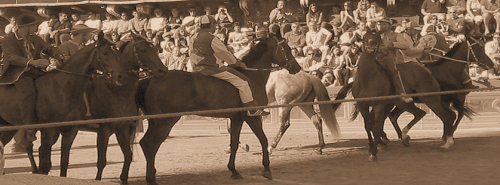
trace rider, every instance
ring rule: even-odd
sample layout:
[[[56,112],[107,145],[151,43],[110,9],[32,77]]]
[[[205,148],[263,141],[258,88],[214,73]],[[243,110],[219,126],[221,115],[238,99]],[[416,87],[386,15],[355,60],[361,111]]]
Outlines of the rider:
[[[18,105],[20,108],[22,117],[25,125],[38,123],[36,115],[36,91],[33,80],[45,73],[39,69],[45,69],[49,64],[49,60],[41,58],[41,52],[46,48],[50,48],[47,50],[53,58],[60,59],[62,58],[57,49],[53,49],[51,45],[38,36],[34,34],[37,30],[38,26],[36,18],[29,15],[22,15],[17,18],[17,24],[13,32],[6,36],[3,41],[3,45],[8,47],[4,47],[4,69],[2,74],[0,77],[0,85],[13,85],[16,89],[22,100]],[[34,140],[34,132],[28,135],[28,140]]]
[[[210,16],[204,15],[199,18],[200,30],[193,35],[189,47],[190,54],[189,54],[191,62],[193,66],[193,70],[206,76],[210,76],[224,80],[230,83],[238,89],[243,106],[248,107],[253,106],[257,106],[257,104],[254,100],[254,96],[250,87],[248,78],[233,68],[227,66],[219,67],[216,61],[219,59],[234,67],[246,68],[246,65],[242,62],[237,60],[232,53],[229,52],[226,47],[218,38],[211,34],[215,31],[215,19]],[[259,109],[260,110],[249,110],[247,113],[248,116],[264,116],[270,113]]]
[[[74,25],[70,33],[71,35],[71,39],[65,42],[57,47],[61,52],[64,56],[64,61],[68,60],[70,56],[74,55],[78,51],[83,48],[88,41],[89,40],[90,40],[92,36],[91,32],[98,30],[94,28],[91,28],[83,24],[79,24],[81,25]]]
[[[382,58],[377,58],[377,60],[382,67],[388,72],[389,76],[395,87],[396,94],[401,95],[406,94],[405,89],[403,85],[399,71],[397,70],[396,63],[400,63],[404,62],[404,57],[400,50],[405,50],[409,49],[413,42],[409,36],[401,33],[396,33],[391,30],[391,26],[392,22],[387,18],[382,18],[378,20],[376,27],[377,31],[381,34],[382,44],[379,48],[380,53],[384,53]],[[400,97],[404,102],[408,103],[413,101],[411,97]]]

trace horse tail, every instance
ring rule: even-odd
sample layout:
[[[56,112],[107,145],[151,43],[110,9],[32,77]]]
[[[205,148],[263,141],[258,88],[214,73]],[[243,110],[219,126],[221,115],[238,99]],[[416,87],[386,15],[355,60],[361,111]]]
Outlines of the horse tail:
[[[327,127],[331,133],[334,138],[339,139],[340,137],[340,129],[337,120],[335,116],[335,110],[332,105],[333,104],[319,104],[321,118],[323,119]],[[329,101],[331,100],[329,96],[328,92],[325,86],[319,79],[314,77],[310,77],[315,94],[318,101]]]
[[[354,106],[354,108],[351,114],[351,117],[350,121],[354,121],[357,117],[358,116],[360,111],[359,110],[357,106]]]
[[[350,91],[353,85],[353,82],[349,83],[345,85],[341,88],[337,94],[336,98],[334,99],[336,100],[340,100],[345,99],[347,95]],[[335,103],[333,104],[332,105],[335,112],[339,107],[342,104],[340,103]]]

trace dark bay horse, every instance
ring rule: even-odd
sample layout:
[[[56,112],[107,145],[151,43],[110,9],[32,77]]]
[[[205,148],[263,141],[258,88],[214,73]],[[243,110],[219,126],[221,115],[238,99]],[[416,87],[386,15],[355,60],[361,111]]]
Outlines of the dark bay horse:
[[[197,73],[191,73],[180,71],[169,71],[165,77],[153,77],[144,83],[150,83],[143,86],[147,87],[144,94],[139,94],[138,97],[143,99],[139,102],[143,107],[146,114],[158,114],[191,111],[221,109],[243,107],[239,97],[237,89],[227,82],[211,77],[207,77]],[[275,37],[261,38],[258,43],[252,47],[247,55],[242,60],[249,68],[265,70],[246,70],[241,72],[248,76],[255,92],[259,97],[257,100],[259,105],[267,105],[267,98],[265,94],[265,87],[270,71],[264,69],[271,69],[273,63],[287,68],[293,74],[297,73],[300,69],[298,64],[290,52],[290,48],[286,45],[284,41],[280,41]],[[246,121],[261,143],[262,149],[264,170],[261,174],[268,179],[272,179],[269,163],[268,142],[262,127],[262,121],[261,117],[246,117],[246,111],[241,112],[232,112],[212,114],[204,114],[203,116],[219,117],[230,118],[231,122],[230,132],[231,138],[230,144],[231,148],[231,152],[228,167],[232,173],[231,177],[235,179],[242,178],[235,166],[235,162],[236,152],[238,148],[240,134],[243,122]],[[161,144],[168,136],[173,126],[180,118],[180,116],[160,119],[150,119],[148,129],[140,143],[147,162],[146,179],[149,184],[157,184],[155,176],[156,171],[155,166],[155,156]]]
[[[36,79],[35,83],[37,94],[36,112],[40,123],[80,120],[85,118],[85,105],[83,96],[85,89],[85,84],[89,82],[93,78],[107,78],[117,85],[123,85],[128,77],[123,68],[118,61],[118,57],[111,48],[109,43],[103,38],[101,33],[99,39],[96,43],[87,46],[79,51],[61,66]],[[0,86],[0,123],[2,126],[17,125],[23,125],[23,118],[19,112],[21,111],[16,103],[21,101],[17,93],[16,87],[12,85]],[[43,135],[44,131],[57,128],[49,128],[47,129],[41,129],[42,133],[41,144],[39,152],[40,166],[40,171],[33,165],[33,172],[38,173],[44,171],[44,168],[50,168],[50,139]],[[2,132],[0,136],[3,143],[8,143],[17,131]],[[60,151],[62,156],[69,156],[69,150]],[[33,153],[32,145],[28,145],[28,153]],[[63,140],[61,145],[67,145],[69,140]],[[61,161],[61,164],[67,165],[68,161]],[[34,164],[34,159],[29,160]]]
[[[312,102],[316,99],[319,101],[329,101],[330,99],[326,88],[319,78],[310,75],[304,72],[300,72],[296,74],[290,74],[285,70],[279,70],[281,71],[272,72],[266,85],[266,90],[268,97],[269,103],[275,102],[279,105],[306,102]],[[318,113],[315,111],[312,105],[299,107],[312,121],[318,132],[319,144],[318,153],[322,155],[322,150],[325,145],[322,128],[323,119],[334,138],[339,138],[340,132],[337,120],[336,119],[332,104],[319,104],[320,112]],[[276,148],[283,135],[290,125],[290,114],[292,107],[278,107],[280,127],[278,133],[268,148],[270,154],[274,148]]]
[[[445,56],[440,58],[437,62],[431,63],[426,63],[425,67],[430,70],[433,76],[439,83],[442,91],[456,90],[460,90],[464,89],[462,82],[459,77],[462,72],[468,68],[469,63],[476,63],[487,68],[492,68],[494,64],[489,57],[485,54],[484,47],[484,41],[476,39],[472,37],[467,37],[467,40],[462,42],[457,43],[447,52]],[[453,126],[453,132],[455,131],[464,115],[470,118],[475,112],[466,106],[465,105],[465,100],[467,93],[458,93],[454,94],[445,94],[441,96],[443,102],[452,106],[456,110],[458,114]],[[409,146],[409,139],[408,132],[414,124],[416,124],[419,120],[425,116],[426,112],[415,107],[412,110],[417,119],[413,119],[402,131],[399,128],[397,121],[398,117],[406,110],[396,107],[389,116],[392,123],[395,127],[399,138],[402,139],[404,145]]]
[[[107,79],[103,78],[92,78],[85,92],[89,103],[90,112],[93,119],[122,117],[138,115],[138,109],[135,100],[139,79],[140,68],[145,69],[151,68],[153,74],[160,76],[168,70],[161,62],[150,43],[132,33],[133,40],[122,45],[121,50],[120,65],[124,68],[127,73],[129,78],[122,85],[118,86]],[[129,169],[132,159],[132,151],[130,146],[133,141],[135,130],[137,125],[135,121],[127,121],[129,122],[107,123],[99,124],[98,128],[89,127],[84,125],[80,126],[46,130],[43,134],[50,139],[51,146],[57,141],[57,137],[61,134],[63,140],[68,140],[64,143],[72,143],[77,133],[77,130],[81,130],[97,132],[97,138],[98,158],[97,165],[98,171],[96,176],[96,180],[101,180],[104,167],[106,166],[106,155],[109,137],[114,133],[121,148],[124,156],[124,162],[120,178],[124,184],[127,182]],[[66,176],[68,163],[61,163],[61,176]],[[43,174],[47,174],[50,169],[50,166],[39,164]],[[60,147],[62,151],[69,151],[72,145],[64,144]],[[62,154],[61,161],[69,161],[68,156]]]
[[[393,95],[395,94],[394,87],[387,73],[376,60],[376,56],[381,39],[380,34],[369,32],[365,35],[363,50],[358,67],[358,72],[353,83],[345,86],[339,91],[339,94],[345,94],[352,86],[352,93],[355,98],[364,98]],[[395,105],[402,109],[410,111],[415,107],[413,103],[404,103],[401,99],[397,98],[396,99],[367,101],[357,101],[356,107],[362,115],[364,119],[365,127],[368,137],[371,156],[368,158],[372,161],[376,160],[376,155],[378,151],[377,146],[378,143],[384,143],[381,139],[383,136],[383,125],[385,120]],[[438,82],[432,75],[430,71],[414,61],[402,64],[398,64],[397,68],[400,71],[403,84],[407,93],[413,93],[436,92],[441,90]],[[448,149],[453,143],[453,123],[456,117],[455,113],[451,109],[449,105],[441,101],[441,96],[424,96],[418,97],[418,101],[426,104],[442,121],[444,125],[444,131],[446,138],[446,142],[442,147]],[[343,96],[338,96],[339,100]]]

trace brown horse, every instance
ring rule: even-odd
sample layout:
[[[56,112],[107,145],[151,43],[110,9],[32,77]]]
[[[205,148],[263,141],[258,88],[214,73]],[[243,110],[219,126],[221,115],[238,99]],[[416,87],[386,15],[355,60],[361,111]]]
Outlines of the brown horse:
[[[339,92],[339,94],[345,94],[352,86],[352,93],[355,98],[366,98],[393,95],[395,94],[394,88],[387,73],[376,60],[376,56],[381,39],[379,34],[370,32],[365,35],[363,52],[361,56],[357,75],[353,83],[345,86]],[[376,155],[378,151],[377,146],[378,143],[385,143],[380,139],[384,136],[383,129],[383,125],[385,120],[395,105],[402,109],[411,111],[413,107],[415,107],[413,103],[405,103],[398,98],[387,100],[357,101],[356,107],[362,115],[364,119],[366,132],[367,132],[371,154],[369,158],[372,161],[376,160]],[[412,62],[402,64],[398,64],[397,68],[401,73],[401,77],[407,93],[419,93],[440,91],[440,87],[438,82],[432,75],[430,71],[419,64]],[[425,96],[416,98],[418,102],[425,103],[442,121],[444,125],[444,131],[446,138],[446,143],[441,147],[448,149],[453,143],[453,123],[456,117],[455,113],[451,110],[449,105],[441,101],[441,96]],[[345,97],[339,95],[337,99]]]
[[[138,96],[143,99],[140,102],[147,114],[158,114],[191,111],[221,109],[243,107],[239,97],[237,89],[227,82],[211,77],[207,77],[197,73],[191,73],[180,71],[169,71],[165,77],[153,77],[147,83],[145,93]],[[297,73],[300,69],[298,64],[290,52],[290,48],[283,41],[279,41],[276,37],[261,38],[258,43],[251,48],[249,52],[242,60],[249,68],[260,69],[271,69],[273,63],[287,68],[292,74]],[[269,155],[267,150],[268,144],[267,139],[263,130],[261,117],[247,117],[244,110],[243,112],[231,112],[212,114],[204,114],[203,116],[219,117],[230,118],[231,122],[231,152],[228,167],[232,173],[231,177],[235,179],[242,178],[235,168],[235,160],[236,152],[238,148],[239,138],[243,122],[246,121],[261,143],[262,149],[264,170],[261,175],[272,180],[272,176],[269,165]],[[168,136],[173,126],[180,118],[180,116],[160,119],[150,119],[148,129],[140,143],[147,162],[146,179],[149,184],[157,184],[155,176],[156,171],[155,166],[155,156],[161,144]],[[267,98],[265,95],[265,85],[269,76],[270,70],[246,70],[241,72],[248,76],[255,91],[253,92],[260,97],[256,99],[259,105],[267,105]]]
[[[319,78],[310,75],[304,72],[300,72],[291,76],[286,70],[279,70],[281,71],[272,72],[266,85],[266,90],[268,97],[269,103],[275,102],[279,105],[306,102],[312,102],[316,99],[319,101],[329,101],[330,99],[328,92],[324,85]],[[317,151],[320,155],[325,145],[322,128],[322,121],[324,120],[333,137],[338,138],[340,134],[339,127],[335,116],[335,112],[331,104],[319,104],[320,112],[318,113],[315,111],[312,105],[299,107],[312,121],[318,132],[319,146]],[[290,114],[292,107],[278,107],[279,117],[279,121],[281,125],[277,134],[273,141],[268,148],[270,154],[274,148],[276,148],[283,135],[290,125]]]
[[[79,51],[66,62],[55,70],[51,71],[35,80],[35,84],[37,92],[37,113],[39,122],[43,123],[64,121],[79,120],[84,119],[86,107],[83,98],[85,86],[92,78],[107,78],[117,85],[122,85],[128,77],[126,73],[118,61],[118,57],[111,48],[109,43],[103,38],[101,33],[98,41],[94,44],[85,47]],[[12,85],[0,86],[0,124],[4,126],[13,125],[22,125],[24,119],[19,112],[21,111],[16,103],[21,101],[17,95],[16,87]],[[34,165],[33,172],[43,172],[47,166],[50,170],[50,152],[51,140],[43,135],[44,130],[56,129],[54,127],[49,129],[41,129],[42,133],[41,144],[39,152],[40,164],[40,171]],[[16,131],[2,132],[0,136],[3,143],[8,143],[12,138]],[[61,156],[69,156],[69,150],[63,150]],[[32,156],[32,145],[28,145],[28,152]],[[62,145],[72,144],[67,140],[63,140]],[[61,161],[61,164],[67,164],[68,161]],[[34,164],[34,159],[31,158],[32,164]]]
[[[467,68],[470,63],[476,63],[487,68],[492,68],[494,64],[489,57],[485,54],[484,47],[484,41],[476,39],[468,36],[466,41],[455,44],[451,50],[447,52],[447,54],[436,62],[432,63],[426,63],[425,67],[430,70],[433,76],[439,83],[442,91],[456,90],[460,90],[464,89],[463,85],[458,76]],[[470,118],[475,112],[466,106],[465,105],[465,98],[468,93],[460,93],[456,94],[446,94],[441,96],[443,103],[449,104],[456,110],[458,114],[453,126],[453,132],[455,131],[464,115]],[[412,113],[416,117],[401,131],[398,125],[397,120],[399,117],[405,110],[397,107],[390,113],[389,117],[396,130],[400,139],[402,139],[404,145],[409,146],[409,139],[408,133],[412,126],[414,126],[419,120],[425,116],[426,112],[415,107],[412,108]]]

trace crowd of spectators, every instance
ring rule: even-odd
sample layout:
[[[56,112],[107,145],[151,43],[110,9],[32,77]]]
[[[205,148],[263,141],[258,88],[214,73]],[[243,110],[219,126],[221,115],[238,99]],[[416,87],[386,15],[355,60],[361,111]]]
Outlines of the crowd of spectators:
[[[141,34],[157,47],[159,56],[164,64],[171,70],[189,70],[189,58],[188,54],[190,36],[196,32],[199,16],[203,14],[213,16],[217,22],[216,29],[213,34],[227,45],[230,50],[237,53],[248,48],[258,27],[269,28],[270,33],[286,40],[296,58],[303,70],[321,78],[325,85],[343,85],[353,80],[356,72],[363,37],[366,32],[375,28],[377,20],[386,17],[386,11],[376,3],[368,0],[348,1],[331,6],[331,11],[327,14],[321,11],[317,4],[311,3],[304,14],[305,22],[297,22],[291,19],[292,11],[287,6],[284,0],[279,0],[274,9],[270,12],[268,21],[260,23],[236,23],[225,5],[218,6],[216,12],[212,12],[212,7],[208,6],[203,7],[203,13],[198,12],[195,7],[189,8],[187,12],[182,12],[175,8],[171,8],[167,16],[161,8],[155,8],[151,15],[141,13],[135,10],[130,13],[124,12],[117,14],[106,13],[104,19],[93,11],[83,14],[59,12],[40,24],[37,34],[46,41],[57,46],[71,39],[70,32],[75,25],[82,25],[102,31],[109,40],[118,44],[123,40],[127,40],[129,33]],[[428,34],[441,34],[450,42],[456,41],[458,37],[465,34],[486,36],[494,39],[487,44],[485,49],[494,62],[498,65],[500,58],[500,0],[425,0],[421,6],[423,25],[412,23],[409,19],[403,18],[401,22],[393,22],[393,28],[395,32],[408,34],[413,40],[417,44],[419,38]],[[498,67],[486,72],[479,70],[473,70],[471,74],[482,73],[497,74]],[[6,26],[5,33],[10,33],[16,22],[13,17],[10,24]]]

